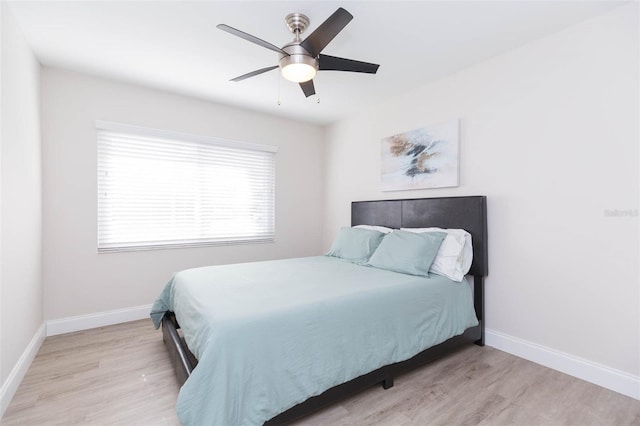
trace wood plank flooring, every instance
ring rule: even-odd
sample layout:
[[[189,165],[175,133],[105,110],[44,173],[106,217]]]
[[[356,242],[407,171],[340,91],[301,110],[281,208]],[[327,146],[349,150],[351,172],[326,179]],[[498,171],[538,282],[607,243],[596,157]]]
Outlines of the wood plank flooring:
[[[640,425],[640,402],[491,348],[473,346],[464,349],[451,356],[397,378],[393,387],[385,391],[380,385],[299,421],[296,425],[628,425]],[[162,341],[161,332],[153,329],[150,319],[47,338],[0,423],[7,425],[180,425],[175,413],[175,404],[179,388]]]

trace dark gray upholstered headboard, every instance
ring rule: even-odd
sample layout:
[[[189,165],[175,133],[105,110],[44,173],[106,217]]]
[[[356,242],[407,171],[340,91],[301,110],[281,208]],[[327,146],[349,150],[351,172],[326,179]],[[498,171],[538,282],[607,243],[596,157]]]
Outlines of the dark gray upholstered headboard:
[[[486,208],[486,196],[465,196],[463,197],[447,197],[397,200],[366,201],[352,202],[351,217],[352,226],[363,224],[383,226],[394,228],[438,227],[445,228],[457,228],[464,229],[472,235],[473,251],[474,249],[473,261],[469,274],[479,277],[484,277],[488,275],[487,217]]]

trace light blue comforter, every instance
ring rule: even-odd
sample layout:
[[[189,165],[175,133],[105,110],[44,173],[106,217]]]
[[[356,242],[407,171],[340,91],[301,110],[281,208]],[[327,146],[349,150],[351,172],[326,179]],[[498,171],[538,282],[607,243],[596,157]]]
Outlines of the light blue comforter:
[[[151,316],[157,328],[166,310],[174,311],[187,343],[200,362],[180,391],[177,403],[178,418],[185,425],[260,425],[281,412],[332,387],[391,363],[405,360],[425,349],[463,332],[466,328],[477,325],[469,282],[458,283],[437,275],[424,278],[354,264],[335,258],[321,256],[242,264],[206,267],[187,270],[175,274],[153,306]]]

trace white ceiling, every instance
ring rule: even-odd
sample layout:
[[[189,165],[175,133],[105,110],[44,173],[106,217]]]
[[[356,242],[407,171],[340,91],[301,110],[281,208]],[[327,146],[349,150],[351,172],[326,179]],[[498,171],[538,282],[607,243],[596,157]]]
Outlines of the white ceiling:
[[[77,71],[133,83],[318,124],[331,123],[369,105],[412,89],[616,7],[622,2],[612,1],[350,1],[343,2],[325,1],[281,2],[263,1],[8,1],[10,7],[34,52],[43,65]],[[302,12],[312,20],[307,35],[339,7],[344,7],[355,17],[322,53],[381,64],[377,75],[327,71],[320,72],[314,81],[317,95],[306,99],[298,85],[284,80],[275,70],[238,83],[229,82],[230,78],[261,68],[277,64],[278,54],[215,28],[218,23],[225,23],[281,47],[293,39],[284,23],[284,17],[290,12]]]

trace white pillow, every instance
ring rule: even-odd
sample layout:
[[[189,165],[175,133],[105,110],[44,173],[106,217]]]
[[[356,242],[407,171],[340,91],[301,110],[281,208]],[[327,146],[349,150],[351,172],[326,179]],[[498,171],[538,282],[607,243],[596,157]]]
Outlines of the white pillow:
[[[393,229],[381,226],[365,225],[358,225],[353,228],[359,228],[364,229],[373,230],[384,233],[385,234],[389,233],[393,231]]]
[[[446,232],[447,235],[441,245],[435,259],[432,264],[429,271],[449,278],[460,283],[471,268],[473,252],[471,235],[466,231],[462,229],[444,229],[433,227],[431,228],[400,228],[405,231],[418,233],[429,232]]]

